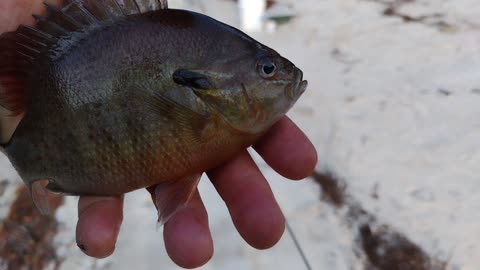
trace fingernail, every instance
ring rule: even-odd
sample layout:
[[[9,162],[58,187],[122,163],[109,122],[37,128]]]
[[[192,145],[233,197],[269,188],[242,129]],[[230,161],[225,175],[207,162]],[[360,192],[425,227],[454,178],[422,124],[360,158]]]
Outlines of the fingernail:
[[[77,242],[77,246],[84,252],[86,252],[86,248],[84,244],[78,243]]]

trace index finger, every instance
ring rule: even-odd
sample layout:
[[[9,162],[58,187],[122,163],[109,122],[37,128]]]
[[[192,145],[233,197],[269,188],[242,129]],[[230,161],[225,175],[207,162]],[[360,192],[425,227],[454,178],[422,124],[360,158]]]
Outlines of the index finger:
[[[254,149],[260,154],[267,164],[284,177],[297,180],[302,179],[308,176],[312,173],[317,162],[317,154],[314,146],[303,132],[288,117],[284,117],[274,125],[260,141],[254,145]]]

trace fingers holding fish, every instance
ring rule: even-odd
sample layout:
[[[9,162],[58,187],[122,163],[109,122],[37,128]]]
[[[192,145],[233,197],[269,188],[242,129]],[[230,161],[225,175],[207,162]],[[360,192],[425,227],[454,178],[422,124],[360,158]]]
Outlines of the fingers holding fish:
[[[194,268],[203,265],[209,261],[213,254],[213,242],[208,224],[208,214],[197,190],[187,205],[179,209],[168,221],[164,226],[164,239],[167,252],[170,258],[178,265],[185,268]]]
[[[248,153],[245,151],[222,166],[208,172],[209,177],[227,206],[235,226],[242,237],[252,246],[259,249],[266,249],[271,247],[279,241],[285,229],[285,219],[276,201],[268,183]]]
[[[104,258],[109,256],[113,253],[119,231],[123,218],[123,196],[119,197],[90,197],[84,196],[79,198],[78,209],[78,221],[76,231],[76,240],[79,247],[84,253],[90,256],[98,258]]]
[[[317,154],[313,145],[304,133],[298,128],[294,122],[287,117],[284,117],[274,125],[260,141],[254,145],[254,148],[273,169],[283,176],[287,178],[296,180],[305,178],[311,174],[317,162]]]

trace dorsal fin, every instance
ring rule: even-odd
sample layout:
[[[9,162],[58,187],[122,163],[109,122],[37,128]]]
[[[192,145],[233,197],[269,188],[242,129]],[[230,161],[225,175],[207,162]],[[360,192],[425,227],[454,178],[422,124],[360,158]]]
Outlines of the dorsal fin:
[[[82,29],[89,26],[98,24],[105,21],[113,20],[116,18],[155,10],[168,8],[167,0],[104,0],[100,1],[96,0],[66,0],[66,5],[62,8],[58,8],[45,2],[47,10],[47,15],[43,17],[34,15],[37,22],[37,29],[52,36],[57,38]]]
[[[36,27],[31,27],[22,25],[14,32],[10,32],[0,35],[0,105],[10,112],[8,116],[17,116],[25,111],[26,82],[36,58],[56,44],[59,39],[67,37],[73,32],[77,32],[100,25],[105,22],[130,15],[168,8],[167,0],[64,0],[65,5],[61,8],[45,3],[47,14],[43,16],[33,15],[36,20]],[[0,139],[5,132],[2,128],[5,112],[0,109]],[[0,143],[6,143],[3,139]]]

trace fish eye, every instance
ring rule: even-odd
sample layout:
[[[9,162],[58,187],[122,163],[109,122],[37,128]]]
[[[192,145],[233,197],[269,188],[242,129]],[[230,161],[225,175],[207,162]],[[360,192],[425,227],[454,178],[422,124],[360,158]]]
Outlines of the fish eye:
[[[276,65],[270,59],[266,58],[261,60],[257,63],[257,69],[260,75],[264,78],[269,78],[273,77],[276,73],[277,69]]]

